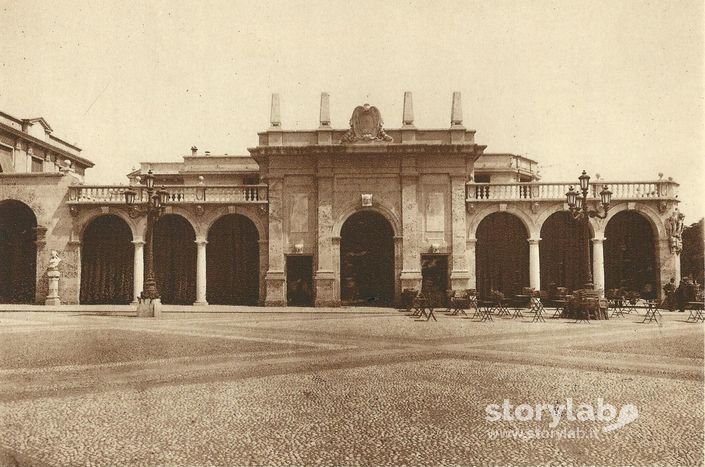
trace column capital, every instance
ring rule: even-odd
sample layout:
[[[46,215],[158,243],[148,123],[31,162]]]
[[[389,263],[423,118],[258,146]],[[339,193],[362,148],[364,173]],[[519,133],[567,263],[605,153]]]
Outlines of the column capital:
[[[594,243],[601,243],[605,241],[607,239],[604,237],[597,237],[590,240]]]
[[[538,245],[541,240],[541,238],[528,238],[527,240],[530,245]]]
[[[476,244],[477,242],[477,238],[473,237],[471,237],[466,239],[466,244]]]
[[[194,243],[199,244],[204,244],[204,245],[208,243],[207,238],[208,237],[201,236],[197,236],[194,242]]]
[[[146,243],[143,237],[139,236],[136,237],[135,236],[131,243],[135,244],[136,245],[143,245]]]

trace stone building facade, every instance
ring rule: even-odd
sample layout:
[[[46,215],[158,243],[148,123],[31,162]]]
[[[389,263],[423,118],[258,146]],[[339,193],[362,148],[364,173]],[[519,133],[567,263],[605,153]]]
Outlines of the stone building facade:
[[[683,219],[677,216],[677,183],[669,179],[636,182],[592,180],[589,202],[596,205],[603,184],[614,193],[606,218],[580,223],[570,217],[565,194],[578,181],[554,183],[539,180],[536,162],[520,155],[491,153],[475,141],[475,131],[464,127],[460,94],[453,95],[449,128],[424,130],[415,126],[411,93],[405,93],[401,127],[385,129],[379,108],[365,104],[353,109],[349,129],[335,129],[330,126],[329,95],[322,94],[318,129],[291,132],[281,125],[278,96],[273,96],[269,129],[258,134],[258,144],[245,156],[211,155],[195,148],[178,163],[144,163],[127,177],[130,185],[144,202],[143,177],[150,171],[169,193],[169,201],[155,228],[154,254],[157,279],[165,303],[297,305],[394,305],[405,288],[418,288],[433,293],[472,288],[484,296],[494,289],[513,295],[525,288],[580,287],[589,279],[601,290],[622,287],[658,296],[664,283],[680,276],[678,238]],[[53,139],[41,145],[19,126],[6,134],[15,172],[5,169],[9,156],[1,154],[0,200],[14,200],[27,206],[36,216],[36,290],[31,302],[44,303],[47,253],[55,248],[63,256],[60,295],[63,303],[130,303],[142,291],[146,218],[133,215],[124,202],[125,185],[91,186],[82,183],[82,174],[91,164],[74,153],[70,158]],[[32,166],[20,148],[29,143],[43,151],[43,173],[16,174]],[[71,167],[54,164],[58,155],[71,161]]]

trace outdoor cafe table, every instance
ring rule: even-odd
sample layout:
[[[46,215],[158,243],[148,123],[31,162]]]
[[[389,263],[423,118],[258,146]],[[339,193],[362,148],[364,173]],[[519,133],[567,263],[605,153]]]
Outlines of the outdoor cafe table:
[[[513,302],[514,313],[512,319],[521,317],[525,317],[522,312],[522,307],[528,305],[530,297],[529,295],[515,295],[515,299]]]
[[[563,314],[568,303],[568,300],[559,299],[557,300],[552,300],[555,305],[555,311],[553,316],[551,317],[555,318],[561,318]]]
[[[540,306],[535,307],[535,314],[532,323],[535,322],[545,322],[545,320],[543,316],[545,310],[541,303],[539,298],[539,304]]]
[[[658,302],[654,301],[647,301],[646,303],[647,307],[646,314],[642,323],[649,323],[655,320],[658,324],[657,314],[660,315],[660,313],[657,308]]]
[[[686,302],[689,310],[689,316],[687,320],[689,322],[705,322],[705,318],[704,303],[696,301],[694,302]]]
[[[493,321],[492,312],[495,306],[495,302],[489,301],[478,301],[478,308],[477,310],[480,316],[480,322],[487,321]]]
[[[498,317],[505,316],[510,316],[510,313],[507,307],[507,300],[503,299],[496,299],[495,302],[495,307],[497,310],[497,315]]]

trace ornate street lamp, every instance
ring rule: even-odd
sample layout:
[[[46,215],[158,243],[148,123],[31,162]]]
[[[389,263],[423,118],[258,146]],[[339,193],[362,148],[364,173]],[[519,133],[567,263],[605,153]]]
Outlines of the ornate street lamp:
[[[575,191],[572,184],[566,194],[567,203],[574,219],[586,219],[596,217],[600,219],[606,218],[608,209],[611,202],[611,198],[612,192],[608,189],[607,185],[603,185],[603,188],[600,193],[600,197],[602,213],[596,210],[590,210],[587,201],[589,189],[589,183],[590,177],[584,169],[579,179],[580,189],[583,196],[579,198],[579,193]]]
[[[132,189],[128,189],[124,191],[125,200],[130,217],[135,218],[147,215],[147,226],[145,238],[145,263],[146,275],[143,285],[143,290],[140,297],[143,302],[147,302],[149,311],[148,316],[154,316],[154,302],[160,298],[155,277],[153,257],[153,236],[154,226],[157,220],[162,214],[165,207],[169,200],[169,193],[163,187],[155,191],[154,187],[155,177],[150,169],[142,181],[146,187],[147,197],[146,201],[136,199],[138,193]]]
[[[605,219],[610,205],[612,192],[608,189],[607,185],[603,185],[603,188],[600,193],[600,198],[601,210],[594,210],[589,208],[588,197],[590,176],[583,170],[581,175],[578,177],[581,193],[576,192],[572,184],[566,194],[566,199],[573,219],[583,221],[586,225],[590,218]],[[587,269],[588,282],[592,287],[592,276],[590,264]],[[589,262],[590,255],[588,242],[587,247],[587,257]]]

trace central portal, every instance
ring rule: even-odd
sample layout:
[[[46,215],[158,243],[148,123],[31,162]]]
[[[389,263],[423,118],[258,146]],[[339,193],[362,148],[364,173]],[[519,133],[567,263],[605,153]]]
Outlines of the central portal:
[[[346,305],[392,306],[394,297],[394,254],[393,229],[387,220],[379,213],[372,211],[361,211],[350,216],[343,225],[341,230],[340,253],[340,269],[341,301]]]

